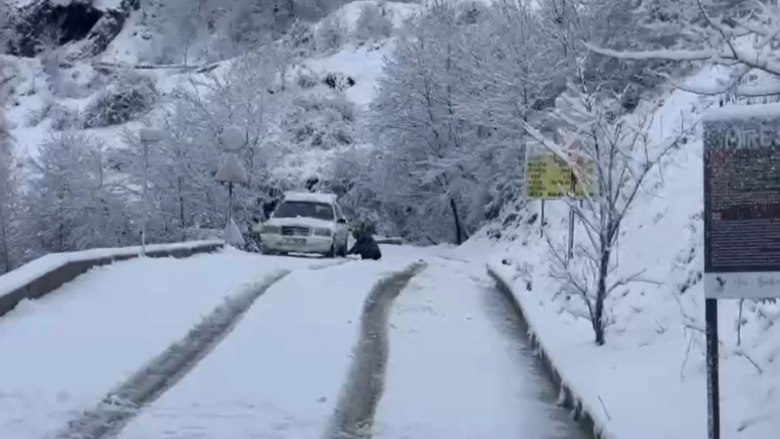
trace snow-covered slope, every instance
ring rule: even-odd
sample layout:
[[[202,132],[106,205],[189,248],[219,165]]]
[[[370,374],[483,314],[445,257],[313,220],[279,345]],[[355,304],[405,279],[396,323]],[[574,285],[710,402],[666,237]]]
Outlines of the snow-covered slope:
[[[76,50],[77,43],[66,45],[58,56],[59,65],[53,70],[48,66],[44,55],[34,58],[21,58],[5,55],[2,59],[13,77],[8,118],[21,157],[37,157],[37,147],[54,131],[74,129],[103,139],[108,147],[124,147],[124,131],[134,131],[145,123],[155,123],[155,109],[141,113],[131,121],[104,127],[90,127],[84,120],[89,107],[105,90],[116,88],[128,75],[150,81],[161,97],[154,105],[158,109],[169,101],[168,97],[176,89],[207,81],[210,75],[224,75],[235,58],[213,63],[195,58],[189,60],[187,65],[158,65],[153,63],[152,50],[160,38],[148,24],[143,10],[132,10],[128,15],[121,30],[104,51],[93,57],[82,57],[73,61],[65,62]],[[362,8],[381,3],[371,0],[361,0],[344,5],[322,21],[338,20],[346,33],[343,43],[335,51],[316,50],[308,56],[295,60],[286,73],[288,83],[292,85],[287,92],[292,100],[299,95],[319,95],[328,99],[343,96],[361,110],[371,101],[378,76],[382,73],[383,59],[391,52],[393,37],[374,38],[367,41],[352,37]],[[276,170],[279,177],[303,180],[323,172],[331,158],[343,152],[338,150],[298,150],[281,158]],[[392,22],[397,33],[402,29],[404,20],[419,9],[419,5],[409,3],[381,2],[383,9]],[[113,8],[118,0],[96,2],[92,7]],[[321,24],[313,24],[310,32],[316,33]],[[308,81],[305,91],[295,85]]]
[[[490,227],[455,252],[472,260],[487,256],[491,265],[514,280],[514,293],[527,311],[529,323],[561,372],[563,380],[579,397],[608,437],[625,439],[706,437],[707,413],[704,352],[703,233],[703,187],[701,126],[691,140],[680,145],[652,175],[620,229],[616,260],[619,278],[642,272],[641,280],[616,289],[608,298],[606,346],[597,347],[593,342],[594,334],[583,302],[577,297],[560,293],[561,283],[550,276],[551,257],[547,243],[540,236],[538,221],[528,224],[533,213],[539,213],[539,204],[530,206],[519,226],[506,229]],[[780,309],[776,303],[721,301],[720,308],[722,424],[725,437],[759,438],[772,437],[780,426],[777,382],[780,372],[776,362],[780,347],[780,335],[775,324]],[[642,110],[655,118],[650,133],[655,142],[674,137],[685,121],[695,121],[719,103],[717,97],[702,97],[678,90],[666,94],[654,110]],[[546,202],[547,233],[561,245],[567,237],[567,209],[562,202]],[[687,80],[703,90],[728,77],[726,69],[706,67]],[[577,240],[583,239],[583,230],[576,229]]]

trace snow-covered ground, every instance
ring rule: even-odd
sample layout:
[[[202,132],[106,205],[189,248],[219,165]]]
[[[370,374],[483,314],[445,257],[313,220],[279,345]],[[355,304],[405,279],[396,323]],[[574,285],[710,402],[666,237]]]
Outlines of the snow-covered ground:
[[[368,293],[379,278],[406,267],[421,254],[416,249],[397,246],[383,247],[384,257],[379,261],[355,261],[320,270],[294,272],[270,288],[249,311],[231,334],[178,384],[149,407],[122,432],[120,439],[137,439],[155,437],[178,439],[198,437],[287,437],[303,438],[318,437],[324,432],[334,412],[342,384],[347,379],[353,348],[358,340],[361,312]]]
[[[215,254],[194,256],[186,259],[136,259],[93,269],[40,300],[23,302],[0,321],[0,436],[17,439],[38,439],[50,432],[63,427],[74,414],[95,405],[116,385],[181,337],[206,314],[253,277],[282,268],[309,267],[323,262],[301,258],[270,258],[229,250]]]
[[[0,429],[14,439],[39,439],[64,427],[84,410],[92,408],[114,388],[180,338],[229,295],[240,294],[242,285],[283,268],[293,271],[266,291],[215,349],[125,426],[119,439],[158,437],[181,439],[197,437],[316,437],[328,431],[354,361],[365,299],[378,280],[424,259],[430,265],[402,291],[390,321],[390,352],[385,389],[374,427],[377,436],[389,439],[405,437],[513,437],[531,432],[538,438],[579,438],[555,404],[555,392],[545,381],[515,321],[485,275],[484,266],[459,260],[452,247],[383,246],[382,261],[329,260],[259,256],[231,250],[184,259],[137,259],[91,270],[39,301],[26,301],[0,321]]]
[[[390,321],[390,354],[384,393],[376,413],[374,436],[383,439],[420,438],[436,439],[453,438],[579,438],[580,434],[576,427],[555,404],[557,393],[552,389],[525,341],[520,327],[492,283],[486,276],[484,266],[432,257],[427,269],[413,279],[396,301]]]
[[[640,439],[706,437],[707,417],[703,330],[704,300],[701,279],[703,267],[702,228],[703,186],[701,133],[699,129],[694,139],[679,148],[651,178],[621,228],[617,252],[618,275],[625,276],[642,271],[646,281],[615,290],[608,299],[610,325],[607,330],[605,346],[598,347],[593,344],[593,333],[581,300],[558,293],[560,286],[549,277],[549,255],[547,244],[539,237],[538,224],[522,227],[514,232],[515,240],[496,243],[478,237],[453,253],[474,261],[489,255],[490,264],[513,284],[515,294],[527,312],[530,325],[560,371],[564,382],[581,398],[584,406],[605,429],[606,437]],[[741,328],[741,344],[736,343],[739,324],[737,301],[722,301],[720,306],[722,425],[724,437],[759,438],[774,437],[780,425],[780,399],[776,394],[779,371],[776,360],[780,347],[780,335],[773,321],[778,314],[778,304],[744,303]],[[714,98],[700,97],[676,90],[665,97],[656,111],[651,134],[656,142],[673,136],[684,115],[697,119],[718,101]],[[548,233],[562,242],[567,234],[566,209],[561,203],[547,202]],[[705,88],[724,76],[724,69],[706,68],[691,78],[690,83]],[[500,263],[507,258],[512,266]]]

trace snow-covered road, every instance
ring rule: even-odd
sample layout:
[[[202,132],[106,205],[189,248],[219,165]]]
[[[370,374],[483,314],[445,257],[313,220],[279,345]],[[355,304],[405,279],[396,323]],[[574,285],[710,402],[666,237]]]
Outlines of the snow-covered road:
[[[41,439],[63,428],[83,410],[93,408],[111,391],[163,354],[227,296],[235,297],[273,272],[289,270],[289,274],[274,284],[215,342],[140,408],[124,417],[118,427],[109,430],[119,439],[269,438],[276,437],[333,439],[341,436],[334,428],[373,414],[373,436],[379,439],[418,438],[579,438],[562,411],[554,406],[555,392],[544,379],[514,317],[486,276],[483,266],[434,256],[434,250],[384,245],[382,261],[340,261],[251,255],[235,251],[180,260],[136,260],[95,269],[43,300],[26,304],[0,321],[0,431],[16,439]],[[376,398],[351,398],[375,377],[363,370],[368,363],[386,383],[375,411]],[[388,291],[383,306],[390,319],[370,326],[372,303],[383,289]],[[380,279],[393,279],[422,259],[428,266],[397,281],[381,284]],[[377,357],[360,365],[367,355]]]
[[[14,310],[0,319],[0,439],[40,439],[47,433],[61,428],[78,413],[95,405],[113,388],[184,335],[227,296],[235,293],[247,281],[280,268],[306,267],[320,261],[294,258],[272,259],[235,251],[195,256],[184,259],[137,259],[96,268],[68,283],[54,293],[36,301],[24,301]]]
[[[390,356],[384,392],[374,421],[375,439],[425,438],[429,439],[478,438],[504,439],[517,438],[541,439],[581,437],[580,432],[562,410],[555,406],[556,395],[522,336],[523,328],[508,304],[485,274],[483,267],[434,257],[425,271],[413,279],[397,300],[391,317]]]
[[[356,261],[319,270],[295,271],[270,288],[246,315],[233,332],[185,378],[127,426],[119,437],[123,439],[252,438],[288,437],[293,438],[316,438],[327,428],[335,409],[342,383],[346,380],[354,347],[359,335],[360,316],[366,296],[380,277],[404,269],[410,262],[404,254],[396,255],[391,250],[379,264],[373,261]]]

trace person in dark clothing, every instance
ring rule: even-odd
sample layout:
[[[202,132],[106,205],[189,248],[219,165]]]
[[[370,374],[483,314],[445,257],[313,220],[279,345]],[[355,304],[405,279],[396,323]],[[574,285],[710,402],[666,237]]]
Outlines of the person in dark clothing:
[[[347,252],[350,254],[358,254],[363,259],[379,260],[382,256],[380,249],[367,227],[363,224],[359,222],[355,227],[352,233],[356,241],[352,248]]]

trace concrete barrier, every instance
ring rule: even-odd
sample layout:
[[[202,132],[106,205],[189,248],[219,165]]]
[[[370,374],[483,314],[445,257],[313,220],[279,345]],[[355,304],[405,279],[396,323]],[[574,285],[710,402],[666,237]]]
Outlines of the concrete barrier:
[[[520,319],[526,334],[543,366],[556,387],[560,388],[559,404],[571,411],[573,419],[587,436],[593,439],[609,439],[603,432],[603,428],[597,424],[590,412],[583,406],[581,398],[575,395],[563,379],[558,369],[552,360],[544,346],[529,324],[522,306],[512,291],[512,288],[503,277],[488,265],[487,270],[489,276],[494,280],[499,291],[505,296]]]
[[[140,247],[126,247],[126,248],[86,250],[82,252],[60,253],[46,255],[0,277],[0,317],[13,310],[22,299],[37,299],[50,293],[92,268],[138,257],[140,253]],[[147,246],[147,256],[156,258],[163,257],[183,258],[202,253],[210,253],[221,249],[225,244],[221,241],[197,241],[173,244],[160,244]]]

